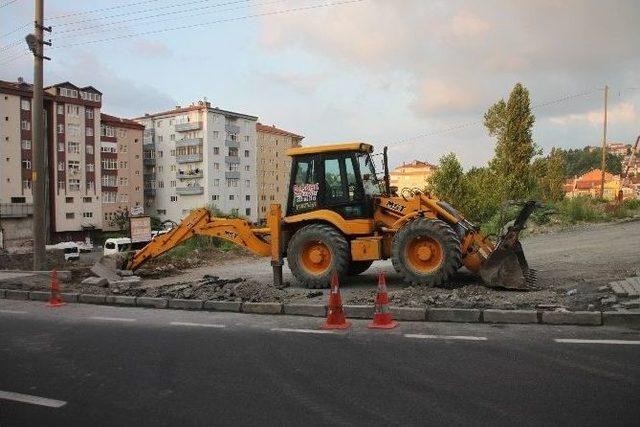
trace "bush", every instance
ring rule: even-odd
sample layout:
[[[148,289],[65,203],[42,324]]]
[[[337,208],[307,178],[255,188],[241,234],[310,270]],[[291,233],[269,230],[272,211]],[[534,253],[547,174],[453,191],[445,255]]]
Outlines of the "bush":
[[[574,223],[586,221],[597,221],[605,219],[605,214],[594,206],[598,203],[589,197],[581,197],[572,198],[566,199],[559,203],[558,208],[558,212],[562,220],[569,223]]]
[[[640,209],[640,199],[629,199],[631,200],[626,200],[623,202],[623,206],[627,209],[631,210],[635,210]]]

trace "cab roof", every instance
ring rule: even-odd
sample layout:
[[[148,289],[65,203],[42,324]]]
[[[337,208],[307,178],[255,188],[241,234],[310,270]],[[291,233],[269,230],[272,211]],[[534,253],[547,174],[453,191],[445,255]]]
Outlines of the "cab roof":
[[[354,151],[358,152],[371,153],[373,150],[373,146],[369,144],[357,142],[350,143],[326,145],[309,146],[292,148],[288,149],[286,153],[289,156],[298,156],[303,155],[336,152]]]

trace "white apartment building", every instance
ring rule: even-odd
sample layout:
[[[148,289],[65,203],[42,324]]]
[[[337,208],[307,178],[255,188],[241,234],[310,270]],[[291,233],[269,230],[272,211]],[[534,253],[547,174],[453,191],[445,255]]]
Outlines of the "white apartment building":
[[[157,216],[162,220],[170,220],[178,222],[194,209],[206,206],[214,206],[225,214],[236,214],[254,223],[258,220],[257,197],[256,146],[256,129],[257,117],[211,107],[209,102],[201,101],[186,107],[177,107],[172,110],[143,116],[133,120],[145,125],[143,152],[144,167],[145,207],[148,214]]]

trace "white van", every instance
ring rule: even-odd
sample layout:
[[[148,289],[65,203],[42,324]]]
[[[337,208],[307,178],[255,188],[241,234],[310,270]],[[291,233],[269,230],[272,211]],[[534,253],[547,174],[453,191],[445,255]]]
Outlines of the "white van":
[[[108,255],[113,255],[118,253],[122,253],[131,250],[131,238],[121,237],[123,238],[109,238],[105,241],[103,249],[103,255],[107,256]]]
[[[46,250],[64,250],[64,257],[65,261],[74,260],[79,260],[80,256],[80,252],[77,243],[73,242],[64,242],[53,245],[46,245]]]

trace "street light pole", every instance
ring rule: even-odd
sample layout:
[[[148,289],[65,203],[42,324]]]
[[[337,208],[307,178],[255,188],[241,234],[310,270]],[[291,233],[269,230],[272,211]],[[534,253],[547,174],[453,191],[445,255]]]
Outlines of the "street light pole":
[[[601,175],[600,196],[601,200],[604,196],[605,171],[606,169],[606,160],[607,146],[606,148],[607,140],[607,118],[608,96],[608,92],[609,88],[608,85],[605,85],[604,92],[604,108],[603,131],[602,156],[601,163]]]
[[[35,8],[34,35],[27,36],[27,42],[34,55],[34,75],[32,109],[32,158],[33,162],[32,177],[33,211],[33,270],[47,270],[45,249],[46,237],[46,208],[45,193],[46,172],[45,163],[46,149],[44,141],[43,77],[44,45],[49,43],[44,41],[43,36],[45,30],[50,31],[43,26],[44,15],[44,0],[35,0]]]

